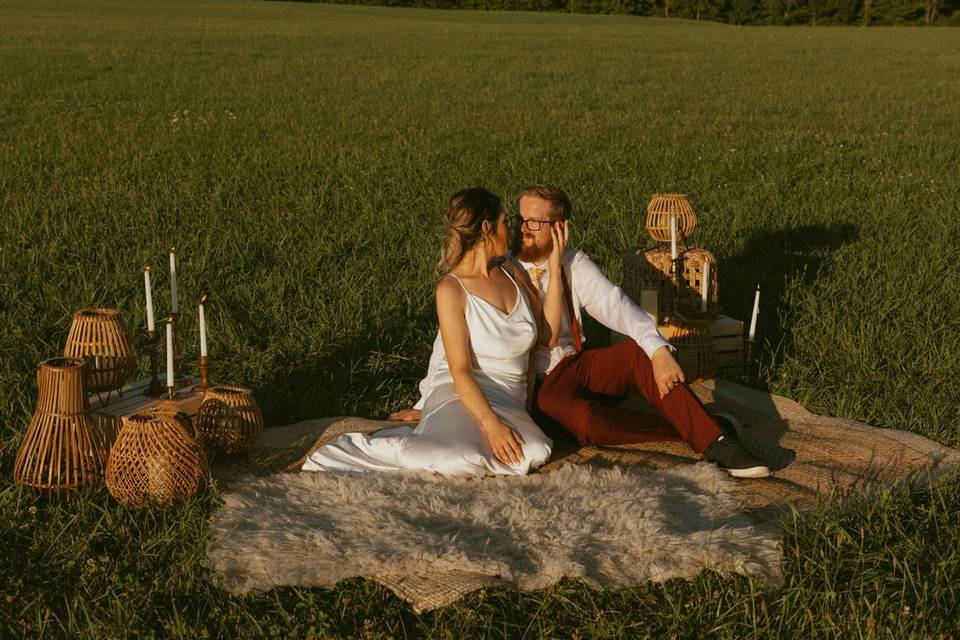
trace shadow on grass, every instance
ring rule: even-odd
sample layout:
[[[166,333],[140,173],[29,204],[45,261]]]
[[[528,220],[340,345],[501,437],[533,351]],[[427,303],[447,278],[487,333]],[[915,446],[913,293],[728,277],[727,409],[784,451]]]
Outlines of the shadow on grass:
[[[340,337],[340,343],[318,353],[304,354],[286,354],[276,362],[276,373],[254,389],[268,425],[282,425],[320,417],[342,415],[360,415],[371,418],[386,417],[386,413],[408,403],[426,369],[433,340],[424,337],[436,331],[436,319],[425,313],[412,324],[397,322],[381,326],[359,327],[353,335]]]
[[[768,386],[759,374],[756,363],[764,363],[770,370],[776,367],[775,359],[782,359],[794,349],[793,333],[788,323],[798,312],[789,306],[788,285],[809,287],[814,284],[824,266],[829,263],[836,251],[859,238],[858,226],[848,223],[825,225],[807,225],[795,228],[760,232],[751,237],[739,254],[721,260],[719,273],[723,279],[721,293],[727,315],[743,319],[748,326],[752,312],[753,292],[757,283],[761,284],[761,303],[753,361],[745,369],[745,383],[768,391]],[[783,470],[795,460],[796,454],[793,450],[782,447],[780,443],[789,426],[785,420],[767,419],[763,421],[763,441],[745,440],[746,447],[774,471]],[[780,415],[771,401],[764,406],[753,407],[760,415],[775,416]],[[775,354],[764,350],[772,345]]]
[[[751,237],[738,255],[721,258],[719,267],[721,299],[725,314],[742,319],[749,323],[756,283],[761,283],[761,302],[757,333],[757,348],[764,344],[779,345],[778,351],[782,354],[792,349],[792,333],[785,323],[796,315],[785,297],[788,281],[803,287],[810,287],[816,280],[822,267],[829,262],[836,251],[859,238],[859,228],[849,222],[828,225],[806,225],[798,228],[759,232]],[[764,354],[759,351],[753,355],[760,359]]]

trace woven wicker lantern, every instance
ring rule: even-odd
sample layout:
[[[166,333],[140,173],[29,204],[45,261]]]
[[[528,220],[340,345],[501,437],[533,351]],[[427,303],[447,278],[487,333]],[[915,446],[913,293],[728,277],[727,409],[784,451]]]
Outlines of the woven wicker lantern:
[[[71,358],[54,358],[38,364],[37,380],[39,389],[36,410],[23,440],[14,465],[13,482],[42,490],[72,489],[94,484],[101,479],[106,459],[106,451],[101,432],[91,419],[87,390],[87,362]]]
[[[127,507],[136,509],[152,504],[166,505],[193,495],[203,486],[207,475],[207,461],[202,449],[189,432],[189,418],[172,407],[153,406],[123,418],[123,424],[116,441],[111,450],[106,469],[106,485],[111,495]]]
[[[95,393],[112,391],[122,388],[129,380],[137,365],[137,357],[132,343],[120,316],[120,310],[104,308],[87,308],[75,312],[64,351],[66,357],[87,359],[90,365],[88,384],[88,390]]]
[[[195,425],[198,440],[214,448],[227,453],[235,453],[246,449],[253,444],[263,431],[263,419],[262,414],[250,390],[242,387],[226,386],[215,386],[208,390],[201,404]]]
[[[658,317],[667,321],[680,315],[687,318],[694,317],[699,319],[716,318],[719,312],[717,271],[716,260],[711,252],[703,249],[690,249],[683,254],[683,288],[677,287],[672,276],[673,263],[669,247],[660,246],[650,249],[631,248],[625,251],[623,266],[623,290],[635,301],[640,302],[642,290],[656,290],[658,295]],[[707,310],[702,310],[702,290],[705,263],[709,263]]]
[[[676,225],[678,240],[690,237],[697,226],[697,217],[693,207],[688,198],[685,194],[655,194],[648,205],[645,227],[652,238],[659,242],[671,242],[670,219],[674,216],[677,220]]]
[[[660,333],[676,348],[675,359],[683,370],[688,383],[696,380],[713,378],[719,365],[719,361],[713,338],[710,332],[710,322],[705,320],[676,319],[668,325],[659,328]]]

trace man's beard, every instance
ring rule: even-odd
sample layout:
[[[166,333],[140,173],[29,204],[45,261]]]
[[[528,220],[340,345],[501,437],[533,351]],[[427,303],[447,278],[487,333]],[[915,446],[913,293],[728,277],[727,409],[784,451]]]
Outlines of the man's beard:
[[[511,247],[511,253],[519,260],[530,263],[539,264],[548,258],[550,254],[550,249],[544,249],[540,248],[535,245],[524,245],[522,241],[522,237],[518,237]]]

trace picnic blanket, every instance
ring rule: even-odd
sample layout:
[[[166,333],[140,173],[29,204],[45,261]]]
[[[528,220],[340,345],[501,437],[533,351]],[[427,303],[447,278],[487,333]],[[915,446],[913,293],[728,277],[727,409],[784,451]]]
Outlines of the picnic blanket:
[[[565,574],[603,587],[696,574],[702,568],[756,575],[775,581],[779,574],[779,518],[787,508],[811,508],[819,494],[872,491],[916,478],[933,480],[960,468],[960,452],[913,433],[877,428],[851,420],[818,416],[792,400],[718,379],[693,384],[693,390],[710,409],[732,413],[744,424],[739,436],[745,447],[770,465],[770,478],[736,481],[719,472],[681,442],[579,447],[571,441],[557,440],[551,461],[528,478],[432,479],[420,474],[391,479],[294,472],[314,449],[346,432],[369,432],[397,424],[354,417],[327,418],[268,429],[244,462],[213,468],[227,502],[211,519],[212,540],[206,561],[227,588],[237,593],[292,584],[332,586],[334,580],[358,574],[385,585],[419,611],[444,606],[475,590],[497,585],[518,589],[542,588]],[[480,555],[453,541],[485,504],[484,490],[509,504],[500,522],[493,502],[483,510],[485,543],[494,547]],[[375,505],[390,506],[392,494],[402,508],[391,513],[376,545],[366,544],[363,529],[344,533]],[[410,524],[396,521],[426,504],[446,514],[421,540],[412,540]],[[587,517],[611,535],[575,543],[577,532],[566,524]],[[533,522],[551,521],[547,530],[519,526],[509,513],[527,513]],[[296,531],[298,520],[285,521],[292,500],[308,518],[303,531]],[[337,502],[362,510],[336,512],[323,493],[357,497]],[[675,553],[686,543],[703,550],[699,557]],[[303,561],[305,552],[326,547],[327,557]],[[623,531],[623,522],[652,522],[646,529]],[[341,532],[339,541],[320,540],[319,530]],[[611,563],[610,558],[639,554],[632,563]],[[603,504],[617,505],[632,517],[624,519]],[[474,511],[457,512],[466,494]],[[509,532],[503,541],[489,535],[493,528]],[[310,518],[326,510],[322,526]],[[590,484],[596,486],[595,501],[588,500]],[[423,497],[423,504],[409,501],[411,496]],[[673,552],[650,555],[656,548]],[[555,511],[536,510],[547,504]],[[568,500],[561,491],[570,486]],[[552,544],[567,539],[568,546]]]

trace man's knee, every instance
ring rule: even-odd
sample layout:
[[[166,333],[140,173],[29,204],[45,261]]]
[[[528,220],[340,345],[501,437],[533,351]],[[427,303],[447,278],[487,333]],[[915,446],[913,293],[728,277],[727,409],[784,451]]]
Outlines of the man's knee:
[[[569,401],[569,397],[564,394],[557,392],[550,384],[544,384],[535,398],[538,409],[545,415],[555,420],[559,420],[558,416],[562,415]]]

